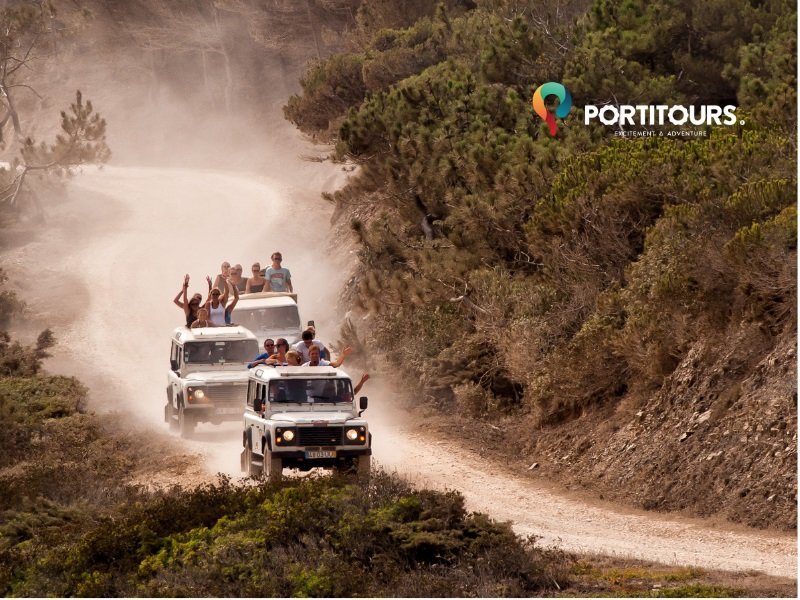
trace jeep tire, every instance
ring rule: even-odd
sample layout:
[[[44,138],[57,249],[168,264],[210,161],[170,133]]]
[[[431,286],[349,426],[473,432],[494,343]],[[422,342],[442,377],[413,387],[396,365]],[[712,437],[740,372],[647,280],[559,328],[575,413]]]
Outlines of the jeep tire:
[[[250,477],[259,478],[262,474],[262,466],[255,462],[257,455],[254,454],[252,450],[252,441],[250,437],[250,433],[249,431],[244,434],[246,436],[245,445],[241,458],[241,462],[242,470],[247,473]]]
[[[272,482],[280,481],[282,476],[282,459],[279,457],[274,457],[271,451],[265,448],[265,453],[263,459],[263,477],[269,481]]]
[[[178,427],[182,438],[187,438],[193,434],[195,423],[193,417],[186,413],[184,406],[181,404],[178,415]]]
[[[176,431],[178,428],[178,420],[175,408],[174,409],[171,388],[168,386],[166,390],[167,400],[165,407],[165,421],[168,425],[171,431]]]

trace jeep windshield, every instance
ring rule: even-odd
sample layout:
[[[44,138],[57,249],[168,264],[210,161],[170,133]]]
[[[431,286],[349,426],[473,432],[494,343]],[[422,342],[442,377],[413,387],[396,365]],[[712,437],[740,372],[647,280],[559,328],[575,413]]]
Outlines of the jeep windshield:
[[[352,385],[350,380],[341,378],[333,379],[307,379],[291,378],[291,379],[271,381],[269,387],[269,401],[279,403],[311,404],[316,403],[351,403],[353,399]]]
[[[297,305],[293,306],[263,307],[265,308],[234,310],[233,320],[238,324],[254,332],[262,330],[299,330],[301,326]]]
[[[258,354],[258,345],[255,339],[247,340],[215,341],[207,341],[187,342],[184,347],[184,362],[188,364],[247,363]]]

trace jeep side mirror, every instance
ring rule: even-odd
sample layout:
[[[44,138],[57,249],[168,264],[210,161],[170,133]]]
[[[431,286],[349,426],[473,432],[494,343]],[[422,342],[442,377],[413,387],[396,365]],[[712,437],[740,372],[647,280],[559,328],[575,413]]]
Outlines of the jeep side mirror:
[[[176,371],[180,370],[179,369],[179,361],[176,359],[170,359],[170,362],[171,370]]]
[[[359,398],[359,407],[362,411],[367,409],[368,403],[368,397],[364,396],[363,396]]]
[[[263,400],[258,398],[254,399],[254,411],[257,412],[261,412],[263,408]]]

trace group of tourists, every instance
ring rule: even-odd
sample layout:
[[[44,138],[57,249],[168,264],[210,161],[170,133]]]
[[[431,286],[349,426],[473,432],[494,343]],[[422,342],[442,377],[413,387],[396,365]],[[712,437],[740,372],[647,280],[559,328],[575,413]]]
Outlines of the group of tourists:
[[[207,276],[208,295],[204,303],[201,293],[195,293],[189,298],[188,291],[191,276],[185,275],[182,288],[174,299],[174,303],[184,311],[187,328],[220,327],[232,325],[231,315],[242,293],[275,292],[293,292],[290,270],[282,267],[282,256],[280,252],[274,252],[271,257],[272,265],[263,271],[259,262],[253,263],[251,277],[242,277],[243,265],[223,262],[219,273],[214,280]],[[291,346],[285,338],[267,338],[264,342],[264,353],[260,354],[247,366],[251,368],[258,365],[277,366],[326,366],[339,367],[352,352],[352,347],[345,347],[338,359],[332,361],[330,353],[323,343],[315,338],[315,326],[311,320],[300,341]],[[363,385],[369,378],[369,374],[364,374],[354,389],[354,393],[358,393]]]
[[[293,293],[290,271],[282,266],[282,256],[280,252],[274,252],[271,257],[271,266],[263,270],[259,261],[252,264],[250,277],[242,276],[243,268],[241,264],[232,265],[228,262],[223,262],[221,266],[221,272],[215,277],[214,286],[221,290],[226,286],[236,287],[239,292],[245,293],[272,292],[288,292]]]
[[[286,292],[293,293],[290,270],[282,267],[282,256],[280,252],[274,252],[271,257],[272,265],[263,271],[259,262],[252,264],[252,277],[242,277],[242,265],[238,264],[232,266],[226,261],[222,263],[220,272],[212,283],[211,277],[207,275],[208,295],[204,303],[200,293],[195,293],[189,300],[188,293],[190,278],[186,273],[182,288],[174,299],[174,303],[183,310],[186,318],[186,326],[190,328],[215,327],[231,325],[231,314],[238,302],[240,293],[277,292]]]
[[[329,360],[331,354],[320,340],[315,339],[315,327],[311,325],[302,333],[302,339],[291,347],[285,338],[278,338],[274,340],[268,337],[264,342],[264,351],[246,366],[252,368],[259,365],[274,366],[301,366],[305,367],[330,366],[337,368],[342,365],[347,357],[353,352],[353,348],[348,346],[343,349],[339,358],[335,360]],[[371,377],[366,372],[356,385],[353,393],[358,394],[365,382]],[[323,358],[324,354],[329,358]]]

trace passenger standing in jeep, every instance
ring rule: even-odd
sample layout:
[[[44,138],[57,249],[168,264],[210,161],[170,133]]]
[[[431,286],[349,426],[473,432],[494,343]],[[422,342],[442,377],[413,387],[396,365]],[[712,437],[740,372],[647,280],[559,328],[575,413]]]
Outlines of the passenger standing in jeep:
[[[188,288],[190,279],[189,274],[186,274],[182,288],[173,300],[175,304],[184,311],[187,327],[191,327],[192,323],[198,318],[198,312],[201,306],[205,306],[208,300],[203,304],[201,294],[195,293],[189,301],[188,296]],[[210,277],[206,277],[209,284],[209,295],[211,291]]]
[[[291,275],[289,270],[282,267],[282,256],[280,252],[274,252],[271,257],[272,261],[272,265],[266,270],[266,278],[269,283],[271,292],[288,292],[292,293],[293,289],[291,281]]]

